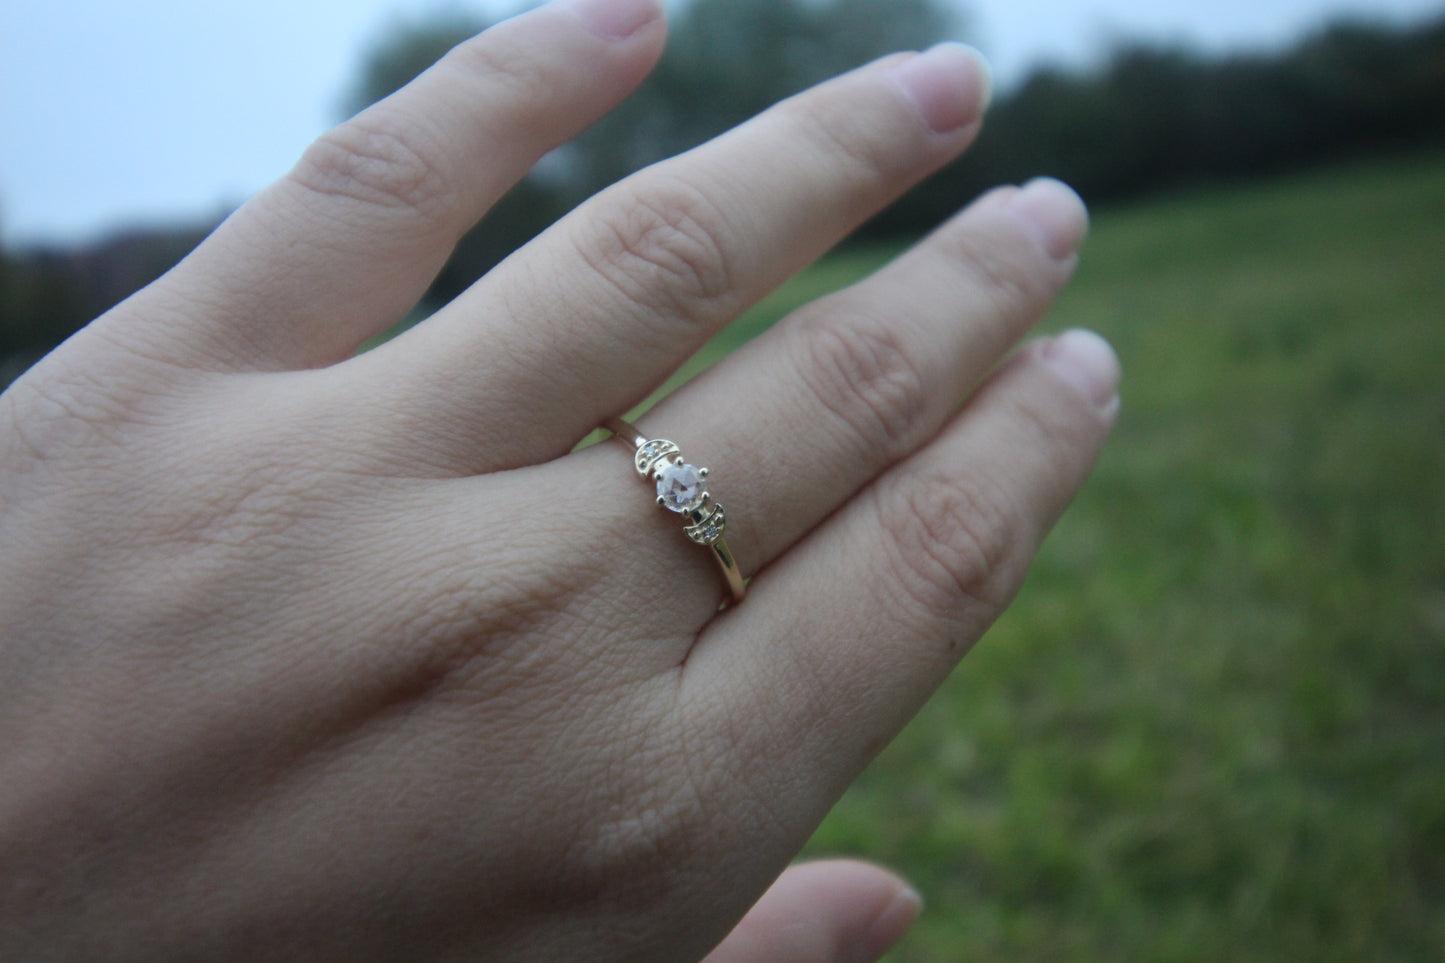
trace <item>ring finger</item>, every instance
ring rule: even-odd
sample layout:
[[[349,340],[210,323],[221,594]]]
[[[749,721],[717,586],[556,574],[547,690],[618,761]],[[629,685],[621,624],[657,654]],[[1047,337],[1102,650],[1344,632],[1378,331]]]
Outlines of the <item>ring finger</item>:
[[[890,465],[910,455],[936,433],[960,403],[1043,312],[1074,270],[1077,246],[1086,231],[1086,212],[1075,194],[1057,181],[1039,180],[1020,189],[1004,188],[989,194],[876,275],[804,308],[660,404],[639,427],[645,435],[673,439],[688,458],[711,466],[709,486],[728,510],[727,536],[745,575],[759,570]],[[663,557],[653,571],[660,584],[641,588],[642,593],[678,605],[677,561]],[[694,579],[697,611],[704,616],[716,602],[719,585]],[[696,551],[684,539],[670,553]],[[643,525],[639,537],[656,536]]]

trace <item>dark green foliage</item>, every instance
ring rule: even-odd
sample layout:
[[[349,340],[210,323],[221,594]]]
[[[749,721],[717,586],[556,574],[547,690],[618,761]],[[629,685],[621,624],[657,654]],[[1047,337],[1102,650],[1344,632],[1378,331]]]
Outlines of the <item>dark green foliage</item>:
[[[873,226],[878,235],[922,229],[951,208],[993,185],[1045,174],[1065,179],[1093,203],[1138,197],[1162,189],[1243,179],[1393,149],[1419,147],[1445,139],[1445,18],[1410,30],[1343,22],[1328,27],[1283,54],[1207,58],[1179,48],[1124,47],[1098,73],[1071,75],[1045,68],[996,103],[978,145],[967,156]]]

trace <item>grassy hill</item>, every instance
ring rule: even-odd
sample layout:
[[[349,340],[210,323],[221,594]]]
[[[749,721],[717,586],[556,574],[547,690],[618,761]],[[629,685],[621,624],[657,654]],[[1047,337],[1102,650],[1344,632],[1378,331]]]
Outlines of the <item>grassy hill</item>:
[[[859,854],[900,867],[919,885],[930,907],[894,960],[1445,960],[1445,154],[1436,153],[1221,192],[1176,197],[1098,216],[1078,278],[1047,326],[1092,326],[1115,342],[1125,365],[1123,418],[1093,480],[1048,543],[1021,598],[902,737],[880,757],[817,833],[809,852]],[[891,253],[864,250],[825,261],[717,341],[714,356],[803,298],[855,276]]]

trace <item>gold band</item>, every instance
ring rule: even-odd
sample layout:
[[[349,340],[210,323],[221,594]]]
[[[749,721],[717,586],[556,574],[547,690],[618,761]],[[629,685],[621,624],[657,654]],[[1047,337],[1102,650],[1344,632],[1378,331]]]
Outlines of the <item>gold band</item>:
[[[722,570],[735,603],[742,601],[745,593],[745,583],[735,560],[723,537],[727,517],[722,506],[712,500],[703,483],[708,473],[707,468],[697,468],[684,462],[677,445],[664,439],[649,439],[630,424],[620,419],[611,419],[604,423],[615,439],[633,451],[635,468],[642,477],[657,482],[659,504],[686,517],[690,523],[684,531],[691,540],[708,548]]]

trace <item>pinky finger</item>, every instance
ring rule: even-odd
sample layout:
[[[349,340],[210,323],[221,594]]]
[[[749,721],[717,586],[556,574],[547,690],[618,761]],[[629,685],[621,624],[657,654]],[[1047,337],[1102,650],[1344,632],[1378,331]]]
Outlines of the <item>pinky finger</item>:
[[[868,761],[917,710],[1015,595],[1041,540],[1084,481],[1116,415],[1118,363],[1106,342],[1089,332],[1073,332],[1029,346],[1001,369],[929,445],[879,478],[803,542],[756,577],[747,603],[713,625],[689,659],[689,675],[725,717],[699,720],[700,724],[738,733],[735,763],[759,775],[750,792],[761,798],[811,796],[812,817],[820,817]],[[811,771],[819,777],[800,787],[796,773]],[[795,828],[801,837],[812,827],[802,823]]]

